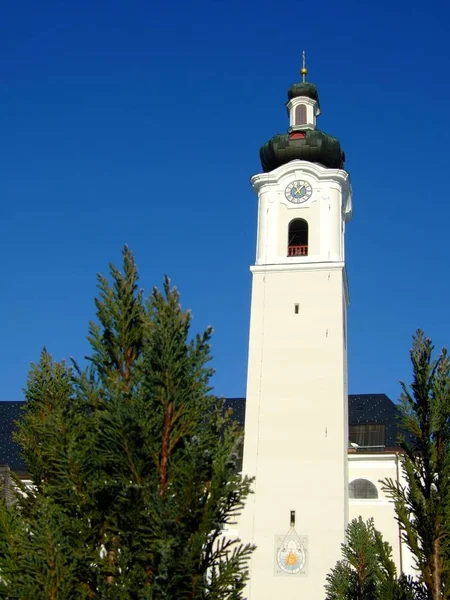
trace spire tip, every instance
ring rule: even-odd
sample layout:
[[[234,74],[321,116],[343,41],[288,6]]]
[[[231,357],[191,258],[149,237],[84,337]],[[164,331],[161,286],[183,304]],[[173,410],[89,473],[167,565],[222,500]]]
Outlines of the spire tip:
[[[308,72],[307,68],[306,67],[306,53],[304,49],[302,52],[302,68],[300,69],[300,73],[302,76],[302,81],[305,82],[306,80],[306,76]]]

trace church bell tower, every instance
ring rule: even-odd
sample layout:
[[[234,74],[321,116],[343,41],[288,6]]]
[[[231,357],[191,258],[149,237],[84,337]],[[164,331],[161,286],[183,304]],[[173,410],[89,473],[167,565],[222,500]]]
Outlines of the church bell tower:
[[[252,293],[243,472],[255,478],[252,495],[248,499],[239,526],[239,538],[257,545],[250,566],[250,578],[246,592],[248,600],[323,600],[326,575],[340,557],[340,545],[344,539],[348,508],[347,485],[348,412],[346,319],[348,299],[344,244],[345,224],[351,217],[352,202],[349,175],[344,169],[344,155],[337,139],[317,129],[316,121],[321,112],[317,87],[306,81],[306,67],[303,63],[302,81],[289,87],[287,106],[290,126],[287,133],[276,135],[261,147],[260,155],[263,172],[252,177],[251,183],[258,197],[258,219],[256,261],[252,268]]]

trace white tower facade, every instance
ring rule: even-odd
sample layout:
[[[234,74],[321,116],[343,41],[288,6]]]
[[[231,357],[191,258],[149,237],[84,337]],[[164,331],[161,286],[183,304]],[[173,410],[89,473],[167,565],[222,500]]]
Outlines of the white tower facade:
[[[319,113],[317,91],[311,83],[299,83],[289,90],[290,129],[288,134],[274,137],[260,151],[265,172],[252,177],[251,183],[258,196],[258,221],[256,263],[251,269],[253,278],[251,312],[243,472],[255,478],[254,493],[249,497],[239,525],[241,541],[257,545],[250,566],[250,579],[246,592],[248,600],[323,600],[326,574],[339,558],[347,520],[347,450],[348,444],[346,318],[348,299],[344,245],[345,224],[351,217],[351,191],[348,173],[342,168],[343,156],[338,141],[315,129],[315,120]]]

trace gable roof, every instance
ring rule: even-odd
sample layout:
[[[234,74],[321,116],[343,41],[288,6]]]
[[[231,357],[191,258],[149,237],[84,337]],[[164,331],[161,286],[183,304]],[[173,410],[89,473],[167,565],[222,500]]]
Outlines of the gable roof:
[[[398,409],[397,405],[384,394],[361,394],[357,395],[349,395],[349,425],[366,423],[375,424],[379,423],[385,425],[385,447],[392,448],[397,446],[396,439],[400,430],[397,423]],[[0,465],[6,464],[15,472],[25,472],[25,466],[20,454],[18,445],[13,440],[13,432],[16,427],[15,422],[19,419],[24,401],[0,401]],[[244,427],[245,422],[245,412],[246,398],[228,398],[224,400],[224,408],[232,410],[232,418]]]
[[[349,395],[349,425],[368,424],[384,424],[385,428],[385,447],[390,448],[398,446],[397,441],[397,437],[400,432],[398,421],[399,411],[398,406],[393,402],[384,394],[362,394],[360,395]]]
[[[224,399],[224,410],[231,410],[231,416],[233,420],[243,427],[245,423],[245,416],[246,398],[230,398]]]
[[[25,467],[24,463],[20,455],[18,446],[13,440],[13,432],[16,428],[15,422],[19,419],[24,402],[22,401],[0,401],[0,464],[7,464],[11,470],[18,472],[25,472]]]

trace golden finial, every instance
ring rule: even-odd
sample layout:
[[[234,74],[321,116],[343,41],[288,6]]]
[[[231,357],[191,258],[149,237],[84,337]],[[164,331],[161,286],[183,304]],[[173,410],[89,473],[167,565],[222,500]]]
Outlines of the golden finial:
[[[302,67],[300,70],[300,72],[302,76],[302,81],[305,82],[306,80],[306,76],[308,72],[307,68],[306,67],[306,54],[304,50],[302,52]]]

